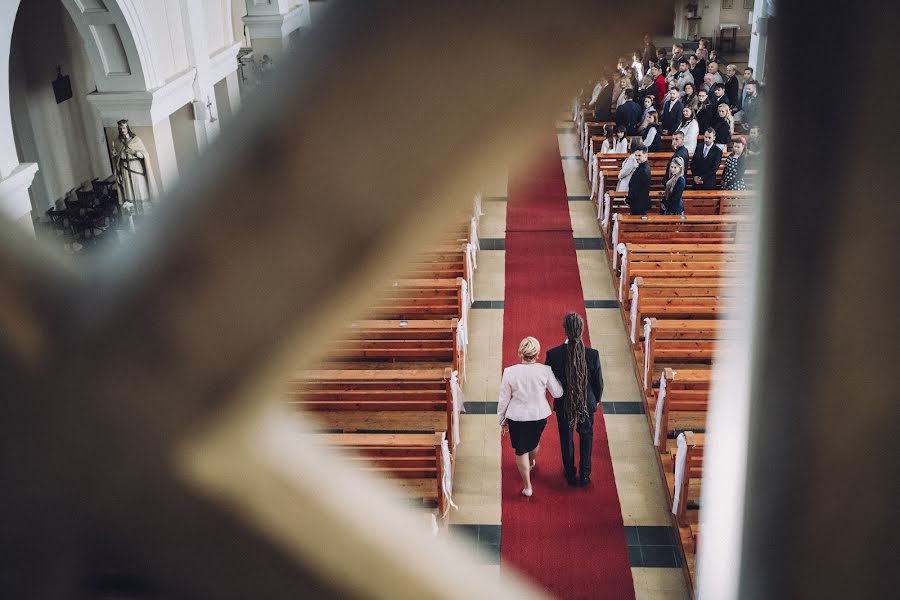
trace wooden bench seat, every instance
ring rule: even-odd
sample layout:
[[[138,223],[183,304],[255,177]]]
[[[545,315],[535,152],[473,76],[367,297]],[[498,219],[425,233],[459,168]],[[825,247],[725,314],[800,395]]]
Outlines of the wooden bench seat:
[[[449,509],[453,461],[449,453],[449,448],[442,433],[423,434],[397,433],[346,434],[316,434],[308,436],[311,443],[323,444],[338,449],[354,468],[389,479],[402,497],[420,500],[424,506],[435,508],[438,516],[443,521]]]
[[[325,369],[298,371],[287,384],[284,399],[290,404],[315,414],[323,428],[345,432],[376,431],[446,433],[452,450],[458,441],[458,417],[461,406],[461,398],[458,383],[450,368],[433,368],[429,369]]]
[[[657,383],[664,368],[674,368],[689,364],[697,368],[701,365],[708,369],[714,357],[718,340],[733,338],[736,334],[739,321],[724,319],[694,319],[690,320],[649,318],[643,321],[643,339],[640,357],[643,361],[641,365],[642,379],[645,393],[649,394]]]
[[[411,321],[395,320],[361,320],[352,322],[348,327],[346,338],[327,343],[326,362],[343,364],[350,368],[408,368],[410,363],[418,365],[431,363],[431,367],[439,366],[459,370],[461,360],[461,351],[457,339],[459,319],[430,320],[420,319]]]
[[[654,444],[660,454],[668,451],[667,441],[675,432],[689,430],[705,430],[712,374],[711,370],[697,369],[674,369],[668,368],[663,371],[654,407],[653,434]]]
[[[424,319],[465,319],[469,300],[465,280],[461,277],[453,278],[419,278],[397,279],[387,286],[377,291],[368,312],[371,317],[377,319],[403,320]]]
[[[706,243],[720,244],[749,241],[751,237],[752,219],[743,215],[697,215],[667,216],[657,215],[635,216],[620,214],[615,214],[607,246],[614,267],[619,259],[615,251],[619,243],[701,244]]]
[[[745,246],[733,244],[645,244],[620,242],[615,251],[622,259],[613,261],[618,289],[618,296],[623,305],[628,305],[627,296],[632,287],[633,280],[638,277],[651,278],[661,278],[676,277],[680,278],[733,276],[743,272],[747,268],[749,257]],[[676,298],[672,305],[683,304],[680,299]]]
[[[685,215],[703,215],[750,214],[755,205],[758,201],[759,193],[752,190],[698,190],[686,189],[682,196]],[[626,202],[628,192],[621,192],[614,190],[607,190],[595,203],[598,213],[598,218],[604,231],[609,228],[611,215],[618,214],[628,215],[630,210]],[[664,190],[650,190],[651,207],[647,214],[659,214],[664,194]]]
[[[667,480],[672,497],[672,512],[679,526],[686,526],[691,523],[699,523],[699,507],[705,438],[705,434],[690,432],[686,432],[679,435],[675,448],[672,452],[672,460],[674,467],[671,477],[667,476]]]

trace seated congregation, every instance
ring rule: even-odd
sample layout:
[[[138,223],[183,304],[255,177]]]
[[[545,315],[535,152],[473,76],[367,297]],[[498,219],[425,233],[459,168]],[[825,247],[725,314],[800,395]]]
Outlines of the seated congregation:
[[[681,44],[673,44],[671,62],[664,48],[655,53],[656,61],[630,63],[622,58],[614,71],[604,73],[573,100],[573,118],[578,128],[593,200],[631,349],[635,374],[641,388],[662,479],[665,483],[674,527],[678,528],[688,582],[692,585],[696,574],[695,559],[700,537],[700,494],[707,410],[718,343],[734,337],[745,297],[740,276],[748,271],[748,251],[753,229],[751,213],[762,153],[760,83],[753,79],[753,69],[745,69],[740,83],[734,65],[727,65],[723,75],[704,43],[689,57]]]

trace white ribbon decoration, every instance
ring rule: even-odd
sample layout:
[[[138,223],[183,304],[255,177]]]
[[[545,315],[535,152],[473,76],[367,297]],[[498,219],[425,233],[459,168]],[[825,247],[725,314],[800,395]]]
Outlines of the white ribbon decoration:
[[[650,374],[650,350],[651,328],[652,330],[650,319],[648,318],[644,320],[644,335],[645,339],[644,344],[644,387],[645,391],[649,387],[648,383]]]
[[[625,283],[627,276],[627,272],[626,267],[628,251],[625,243],[619,243],[616,247],[617,253],[621,253],[621,266],[618,296],[619,301],[623,302]]]
[[[612,198],[609,197],[609,192],[606,192],[603,196],[603,232],[606,233],[609,229],[609,215],[612,211]]]
[[[597,196],[598,202],[598,211],[604,197],[606,193],[606,177],[604,172],[599,170],[599,165],[598,167],[597,187],[598,189]]]
[[[461,290],[460,294],[463,301],[464,308],[471,305],[474,300],[474,287],[473,283],[474,277],[471,253],[466,252],[467,269],[471,275],[470,276],[471,282],[465,278],[461,278],[460,286]]]
[[[665,373],[661,378],[655,411],[655,420],[654,443],[658,448],[661,442],[661,429],[666,390],[666,382]]]
[[[463,372],[466,372],[465,367],[467,359],[468,331],[468,319],[470,307],[470,302],[463,301],[462,312],[459,320],[457,330],[457,341],[462,351],[462,360]],[[461,289],[460,293],[462,298],[468,298],[468,287],[464,278],[461,282]]]
[[[682,484],[684,480],[687,461],[687,446],[685,434],[681,433],[676,440],[678,446],[675,465],[675,485],[673,502],[672,513],[677,515]]]
[[[470,255],[470,259],[472,264],[473,273],[472,274],[474,279],[474,270],[477,270],[478,267],[477,262],[477,251],[472,243],[466,244],[466,252]]]
[[[454,419],[452,431],[454,450],[460,441],[459,432],[459,424],[461,409],[463,401],[462,395],[462,391],[459,384],[458,371],[453,371],[451,377],[450,383],[451,389],[452,405]]]
[[[436,516],[433,512],[428,515],[431,517],[430,522],[432,535],[437,537],[439,533],[439,529]]]
[[[441,456],[443,476],[441,482],[443,493],[447,501],[447,508],[441,516],[445,516],[449,511],[450,507],[458,509],[458,506],[453,502],[452,495],[452,464],[447,440],[444,438],[441,443]]]
[[[612,247],[616,248],[618,244],[619,233],[619,229],[618,214],[612,216],[614,221],[612,235]],[[613,257],[613,269],[615,270],[617,266],[618,255],[615,251]]]
[[[478,250],[480,250],[480,243],[478,235],[478,219],[474,217],[471,219],[470,232],[470,243]]]
[[[630,310],[631,328],[630,335],[632,344],[637,343],[637,330],[638,294],[639,294],[637,282],[636,281],[631,284],[631,303]]]

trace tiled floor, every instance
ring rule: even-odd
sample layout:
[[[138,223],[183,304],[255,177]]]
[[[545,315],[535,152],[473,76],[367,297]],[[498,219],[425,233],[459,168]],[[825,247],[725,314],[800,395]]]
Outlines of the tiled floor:
[[[600,350],[605,385],[603,403],[612,461],[625,525],[636,595],[639,600],[687,599],[688,595],[679,562],[648,426],[616,297],[592,203],[583,198],[590,193],[577,139],[570,121],[558,121],[557,131],[580,272],[592,345]],[[451,532],[472,549],[473,559],[494,573],[498,568],[502,534],[500,486],[500,433],[495,414],[502,368],[502,348],[505,251],[504,247],[507,198],[506,171],[484,188],[483,214],[479,226],[479,237],[488,240],[479,254],[474,288],[477,302],[470,313],[467,377],[463,389],[468,411],[461,416],[461,441],[456,459],[454,479],[454,500],[460,507],[450,512]]]

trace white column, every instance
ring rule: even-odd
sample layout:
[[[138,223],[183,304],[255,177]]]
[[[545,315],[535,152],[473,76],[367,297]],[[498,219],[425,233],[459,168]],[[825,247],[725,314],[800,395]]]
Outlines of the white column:
[[[771,3],[767,0],[757,0],[754,4],[753,10],[751,14],[751,36],[748,63],[748,66],[754,69],[754,78],[758,80],[763,80],[765,76],[765,60],[767,44],[767,35],[766,21],[770,14],[768,8]],[[760,23],[763,22],[763,31],[760,30]]]
[[[3,217],[19,224],[32,235],[34,235],[33,223],[31,217],[32,204],[28,190],[38,169],[38,165],[34,163],[17,164],[10,172],[3,172],[0,181],[0,213]]]
[[[243,18],[257,62],[261,61],[263,56],[267,55],[277,64],[278,59],[290,48],[290,34],[302,27],[309,27],[310,20],[309,0],[247,0],[247,15]]]
[[[201,153],[219,132],[219,122],[211,119],[212,115],[218,114],[213,79],[210,66],[210,55],[208,47],[203,2],[182,2],[182,16],[185,28],[185,40],[189,64],[195,69],[196,75],[192,84],[195,109],[194,127],[197,139],[197,145]]]

